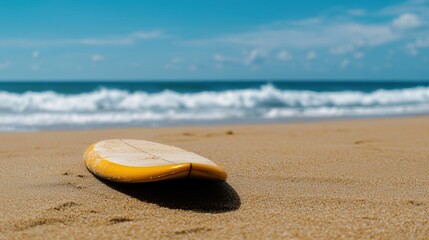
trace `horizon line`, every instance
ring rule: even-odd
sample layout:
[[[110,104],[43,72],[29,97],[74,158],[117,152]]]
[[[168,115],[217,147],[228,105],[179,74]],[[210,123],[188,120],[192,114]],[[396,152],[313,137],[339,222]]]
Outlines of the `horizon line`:
[[[428,82],[429,84],[429,79],[388,79],[384,78],[378,79],[331,79],[327,78],[315,79],[308,78],[298,79],[250,79],[241,78],[221,79],[181,79],[172,79],[164,78],[162,79],[0,79],[0,83],[32,82],[231,82],[295,82],[388,82]]]

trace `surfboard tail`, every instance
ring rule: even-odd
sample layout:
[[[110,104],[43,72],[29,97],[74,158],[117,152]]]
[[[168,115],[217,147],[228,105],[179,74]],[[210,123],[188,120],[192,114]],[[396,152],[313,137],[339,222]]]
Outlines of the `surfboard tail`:
[[[194,163],[190,163],[190,171],[189,178],[193,178],[206,179],[224,181],[227,179],[227,175],[225,171],[222,168],[204,164]]]

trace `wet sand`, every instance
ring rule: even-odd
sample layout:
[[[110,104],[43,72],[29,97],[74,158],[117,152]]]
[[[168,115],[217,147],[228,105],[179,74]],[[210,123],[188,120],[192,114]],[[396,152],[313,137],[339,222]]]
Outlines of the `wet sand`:
[[[339,121],[311,123],[183,127],[148,129],[122,129],[20,133],[0,133],[0,239],[48,239],[59,238],[92,239],[193,238],[197,239],[248,238],[345,238],[427,239],[429,235],[429,117]],[[141,184],[116,184],[97,179],[83,166],[82,155],[87,146],[99,140],[110,138],[124,138],[143,139],[177,146],[195,152],[216,162],[226,170],[229,176],[226,183],[191,181],[181,181]]]

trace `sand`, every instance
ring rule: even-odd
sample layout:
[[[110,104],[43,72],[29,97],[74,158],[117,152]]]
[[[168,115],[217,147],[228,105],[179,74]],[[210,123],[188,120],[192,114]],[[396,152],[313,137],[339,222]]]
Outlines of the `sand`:
[[[429,117],[410,118],[337,121],[311,123],[183,127],[143,129],[122,129],[20,133],[0,133],[0,239],[59,239],[190,238],[200,239],[209,238],[259,239],[264,238],[340,238],[429,239]],[[129,185],[109,183],[96,178],[83,166],[82,155],[87,146],[96,141],[109,138],[126,138],[143,139],[173,145],[195,152],[220,164],[230,174],[226,183],[184,181]]]

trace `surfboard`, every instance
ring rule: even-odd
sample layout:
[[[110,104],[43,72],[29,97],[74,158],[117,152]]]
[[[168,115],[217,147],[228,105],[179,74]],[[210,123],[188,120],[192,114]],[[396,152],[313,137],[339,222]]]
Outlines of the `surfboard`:
[[[111,181],[133,183],[150,182],[174,179],[191,178],[225,181],[227,177],[226,173],[222,168],[212,161],[196,154],[177,147],[143,140],[123,139],[111,139],[98,142],[88,147],[84,154],[84,161],[86,166],[94,175]]]

